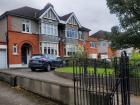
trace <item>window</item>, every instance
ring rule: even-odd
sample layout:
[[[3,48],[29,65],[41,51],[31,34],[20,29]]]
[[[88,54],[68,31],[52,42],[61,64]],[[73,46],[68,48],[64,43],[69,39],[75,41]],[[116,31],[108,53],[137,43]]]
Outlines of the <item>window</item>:
[[[95,43],[93,42],[94,41],[90,42],[90,47],[93,48],[95,47]]]
[[[76,45],[66,45],[65,48],[65,55],[67,56],[71,56],[75,54],[77,50],[77,49]]]
[[[106,46],[106,42],[102,41],[100,41],[99,44],[100,47],[105,47]]]
[[[44,54],[47,54],[47,49],[48,48],[44,47]]]
[[[16,55],[17,53],[17,44],[14,44],[13,47],[13,54]]]
[[[27,20],[24,20],[22,24],[22,30],[23,32],[30,33],[31,31],[31,22]]]
[[[74,28],[68,28],[67,31],[67,36],[68,38],[72,38],[77,39],[78,37],[78,30],[77,30]]]
[[[58,29],[57,25],[51,24],[43,24],[42,27],[42,34],[50,35],[57,36],[58,36]]]
[[[84,39],[84,35],[80,30],[79,32],[79,38],[80,40],[84,40],[85,38]]]
[[[42,53],[47,54],[58,55],[58,44],[56,43],[44,43],[43,46],[44,52]]]

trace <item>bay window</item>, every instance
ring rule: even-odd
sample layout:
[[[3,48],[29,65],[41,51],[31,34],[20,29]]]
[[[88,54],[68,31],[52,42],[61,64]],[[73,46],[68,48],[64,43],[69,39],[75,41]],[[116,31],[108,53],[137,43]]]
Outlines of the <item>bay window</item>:
[[[57,36],[58,36],[58,26],[54,24],[48,24],[42,23],[42,34],[50,35]]]
[[[77,46],[76,45],[68,44],[65,46],[65,55],[67,56],[71,56],[75,54],[77,50]]]
[[[58,44],[56,43],[43,43],[42,51],[43,50],[42,52],[43,54],[47,54],[58,55]]]
[[[68,38],[72,38],[77,39],[78,37],[78,30],[74,28],[68,28],[67,31],[67,36]]]

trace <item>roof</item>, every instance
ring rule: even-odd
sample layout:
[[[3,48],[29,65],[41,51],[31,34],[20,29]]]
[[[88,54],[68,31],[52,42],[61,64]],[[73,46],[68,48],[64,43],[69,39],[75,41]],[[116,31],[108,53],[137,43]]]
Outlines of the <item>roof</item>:
[[[60,17],[59,15],[60,20],[67,21],[69,18],[73,13],[74,12],[70,13]]]
[[[37,9],[26,6],[12,10],[6,12],[2,15],[0,17],[1,18],[6,15],[11,15],[23,17],[27,18],[36,19],[40,16],[51,6],[53,7],[53,5],[49,3],[41,10]]]
[[[78,30],[84,31],[88,31],[87,32],[91,31],[91,30],[83,26]]]
[[[24,18],[38,20],[41,15],[48,9],[51,7],[54,8],[52,4],[50,3],[49,3],[42,9],[41,10],[26,6],[12,10],[6,12],[0,16],[0,20],[1,19],[6,16],[8,15],[21,17]],[[74,17],[76,15],[72,12],[63,16],[59,16],[57,15],[60,20],[64,21],[68,21],[68,20],[73,13]],[[80,25],[79,20],[78,22],[81,28],[79,29],[83,31],[88,31],[89,33],[90,29],[87,28]]]
[[[91,35],[90,37],[92,37],[100,39],[109,39],[111,35],[111,32],[101,30]]]
[[[34,19],[36,18],[37,12],[38,14],[40,10],[38,9],[33,8],[26,6],[24,7],[23,7],[16,9],[8,11],[5,13],[3,14],[5,15],[9,15],[20,16]]]
[[[53,7],[54,8],[52,4],[50,3],[48,3],[43,9],[38,12],[37,17],[40,17],[45,11],[51,7]]]

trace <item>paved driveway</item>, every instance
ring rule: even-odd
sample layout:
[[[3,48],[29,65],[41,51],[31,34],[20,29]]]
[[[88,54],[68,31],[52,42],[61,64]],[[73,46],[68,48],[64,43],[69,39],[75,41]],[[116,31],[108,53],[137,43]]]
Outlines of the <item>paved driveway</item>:
[[[29,69],[14,69],[10,70],[0,70],[0,72],[10,73],[11,74],[23,76],[30,78],[32,78],[45,81],[51,82],[55,83],[62,84],[70,86],[73,86],[73,81],[71,80],[62,78],[54,74],[54,71],[49,72],[43,71],[39,71],[33,72]]]
[[[11,86],[6,83],[0,81],[0,105],[60,105],[47,99],[34,94],[26,91],[22,89],[15,87],[17,88],[12,88]]]

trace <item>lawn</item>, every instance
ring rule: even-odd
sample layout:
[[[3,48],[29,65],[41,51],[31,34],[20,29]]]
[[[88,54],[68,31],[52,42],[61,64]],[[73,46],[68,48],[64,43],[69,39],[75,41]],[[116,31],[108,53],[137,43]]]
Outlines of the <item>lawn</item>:
[[[73,67],[62,67],[64,68],[59,68],[56,70],[57,72],[68,73],[73,73]],[[95,73],[100,74],[105,74],[105,68],[97,68],[97,72]],[[106,70],[107,74],[112,74],[113,73],[113,69],[109,68]],[[88,67],[88,71],[87,69],[88,73],[93,73],[94,71],[93,67]],[[82,72],[84,70],[77,69],[77,72],[78,74]]]

